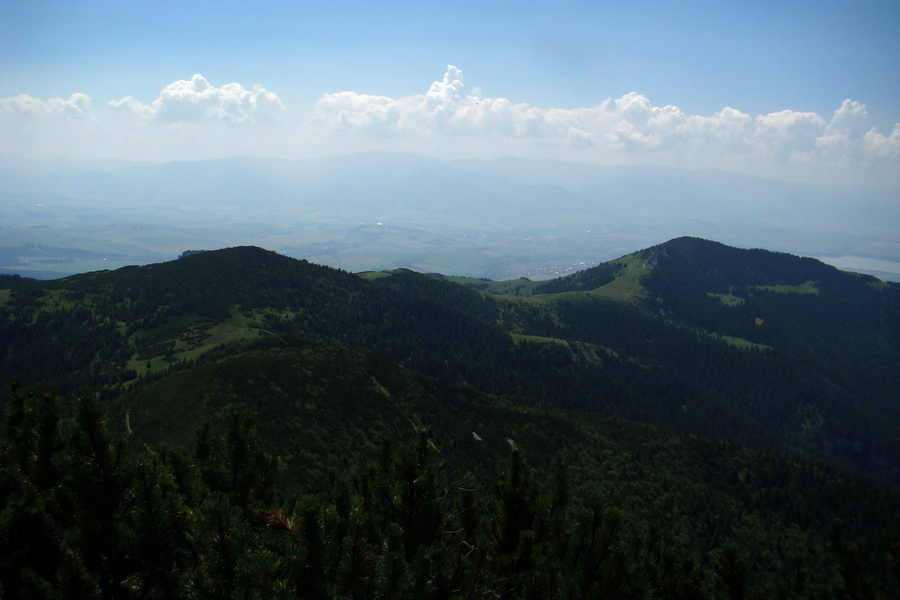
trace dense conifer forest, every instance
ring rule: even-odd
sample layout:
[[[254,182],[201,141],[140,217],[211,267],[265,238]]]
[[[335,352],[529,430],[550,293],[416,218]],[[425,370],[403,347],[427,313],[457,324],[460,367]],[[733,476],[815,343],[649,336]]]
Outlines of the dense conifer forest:
[[[493,475],[482,479],[446,464],[424,429],[411,442],[395,447],[387,437],[373,455],[318,482],[313,493],[301,483],[278,488],[279,459],[267,451],[255,427],[255,414],[236,404],[224,408],[221,428],[199,427],[193,445],[161,445],[130,451],[127,439],[110,433],[102,417],[102,407],[90,395],[77,398],[68,419],[54,396],[13,389],[2,431],[3,497],[0,580],[9,597],[112,598],[475,598],[487,595],[506,598],[707,598],[783,597],[888,598],[897,592],[896,537],[890,547],[850,536],[844,519],[816,522],[820,514],[845,514],[851,522],[873,519],[896,508],[896,498],[872,488],[856,498],[842,497],[845,491],[864,484],[799,460],[771,455],[742,456],[740,448],[705,448],[711,460],[744,467],[718,484],[720,497],[695,498],[688,504],[712,503],[699,515],[684,514],[670,506],[639,506],[650,518],[628,514],[602,494],[602,486],[573,495],[568,464],[561,459],[545,472],[536,472],[513,440]],[[605,471],[604,478],[638,479],[651,462],[628,465],[632,474]],[[637,489],[645,501],[671,503],[664,490]],[[742,527],[741,518],[751,520],[750,537],[734,539],[727,530]],[[672,467],[671,457],[654,457],[651,464],[662,470]],[[663,517],[668,516],[692,522],[688,531]],[[729,502],[741,502],[747,515],[736,515]],[[720,545],[708,550],[699,540],[720,539]],[[769,519],[784,523],[773,539]],[[656,450],[671,453],[679,444],[661,444]],[[776,556],[755,556],[763,548]]]
[[[573,275],[544,282],[496,282],[406,271],[349,274],[251,247],[187,254],[176,261],[45,281],[0,277],[0,375],[7,383],[3,392],[0,584],[8,597],[561,598],[891,598],[900,594],[900,397],[900,287],[793,256],[681,238]]]

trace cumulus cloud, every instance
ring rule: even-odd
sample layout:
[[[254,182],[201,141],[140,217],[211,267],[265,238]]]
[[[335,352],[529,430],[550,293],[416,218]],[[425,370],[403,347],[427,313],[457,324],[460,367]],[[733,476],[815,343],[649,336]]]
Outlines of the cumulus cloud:
[[[476,93],[466,94],[462,72],[451,64],[441,81],[434,82],[425,94],[401,98],[367,95],[349,91],[324,95],[317,103],[313,115],[313,122],[346,130],[382,134],[412,134],[428,132],[440,132],[454,134],[500,133],[515,136],[539,134],[546,121],[540,111],[525,104],[515,104],[504,98],[484,98]]]
[[[179,80],[165,87],[157,98],[149,104],[144,104],[130,96],[108,102],[109,107],[130,112],[144,119],[164,122],[181,121],[212,120],[231,125],[246,124],[270,120],[283,111],[285,107],[277,95],[257,86],[248,90],[236,82],[218,87],[211,85],[202,75],[196,74],[189,80]]]
[[[324,95],[315,106],[313,121],[318,125],[348,132],[378,136],[459,135],[497,135],[588,152],[599,151],[629,155],[672,154],[705,155],[711,160],[724,156],[782,163],[848,165],[864,160],[895,158],[900,154],[900,123],[888,137],[868,126],[868,115],[864,104],[847,99],[829,120],[813,112],[786,110],[753,117],[729,106],[710,116],[687,114],[675,105],[656,106],[643,94],[631,92],[587,108],[565,109],[544,109],[499,98],[484,97],[477,91],[467,92],[462,72],[451,64],[441,80],[433,83],[425,93],[401,98],[368,95],[349,91]]]
[[[847,99],[835,112],[831,120],[825,127],[822,133],[816,140],[816,149],[835,163],[845,165],[873,159],[897,158],[900,154],[900,124],[895,125],[891,136],[885,136],[873,128],[868,128],[868,117],[865,105]]]
[[[785,110],[756,117],[752,135],[753,146],[766,158],[801,160],[808,160],[815,147],[815,141],[824,131],[826,124],[823,118],[814,113]]]
[[[440,79],[430,84],[422,93],[404,97],[391,97],[348,91],[326,94],[318,100],[308,121],[298,122],[283,118],[287,110],[278,95],[257,86],[248,89],[237,83],[215,86],[200,75],[171,83],[147,103],[129,95],[97,106],[83,92],[64,98],[39,99],[25,94],[0,99],[0,152],[64,155],[80,152],[94,156],[126,156],[139,159],[180,160],[246,154],[297,158],[357,151],[381,150],[421,152],[447,157],[486,157],[507,155],[612,163],[653,164],[680,167],[709,167],[816,181],[825,179],[868,182],[876,178],[900,186],[900,122],[887,134],[871,126],[865,104],[846,99],[831,116],[791,109],[753,116],[728,106],[711,115],[691,114],[674,105],[658,105],[636,91],[581,108],[543,108],[488,95],[467,86],[462,71],[451,64]]]
[[[188,80],[175,81],[164,88],[156,99],[146,104],[130,96],[108,102],[105,108],[134,115],[146,121],[165,122],[192,121],[214,121],[230,125],[251,124],[273,120],[286,109],[278,95],[258,86],[248,90],[238,83],[232,83],[216,87],[199,74]],[[26,94],[0,99],[0,114],[9,117],[54,118],[61,117],[72,120],[96,118],[99,112],[92,108],[90,97],[82,92],[71,95],[68,99],[54,98],[43,100]]]
[[[53,98],[45,101],[26,94],[20,94],[16,96],[0,99],[0,113],[10,116],[47,117],[64,117],[70,119],[83,119],[88,117],[90,113],[90,99],[86,94],[77,93],[71,95],[68,99],[58,98]]]
[[[900,158],[900,124],[895,124],[891,136],[886,136],[873,129],[866,133],[864,137],[864,147],[867,154],[881,158]]]
[[[285,106],[276,94],[257,86],[248,89],[237,83],[215,86],[198,74],[188,80],[176,81],[162,89],[158,97],[146,103],[130,95],[104,103],[95,102],[83,92],[65,98],[43,99],[24,94],[0,99],[0,153],[39,157],[108,158],[161,161],[174,160],[194,160],[239,155],[278,155],[295,143],[298,125],[284,122]]]

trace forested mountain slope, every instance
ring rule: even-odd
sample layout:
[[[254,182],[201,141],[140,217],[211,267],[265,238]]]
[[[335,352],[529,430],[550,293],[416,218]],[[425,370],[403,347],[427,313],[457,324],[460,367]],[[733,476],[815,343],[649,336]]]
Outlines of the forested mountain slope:
[[[0,378],[58,390],[61,408],[17,390],[6,398],[6,448],[9,524],[17,523],[28,492],[17,483],[36,476],[33,496],[55,507],[68,480],[53,483],[17,454],[17,444],[29,444],[57,468],[67,461],[66,437],[90,424],[86,416],[57,430],[54,419],[85,404],[71,400],[83,389],[102,399],[112,428],[137,454],[151,448],[198,446],[193,459],[161,450],[158,467],[166,471],[188,504],[221,487],[218,476],[189,484],[191,469],[215,474],[215,452],[240,440],[210,442],[212,433],[235,424],[230,403],[255,411],[261,443],[283,458],[274,479],[310,494],[325,494],[338,514],[349,497],[334,497],[333,476],[367,460],[386,437],[412,444],[427,429],[430,446],[455,482],[470,479],[485,503],[477,509],[448,506],[449,514],[489,514],[506,484],[490,484],[513,447],[548,477],[559,457],[569,463],[572,508],[589,507],[597,494],[626,512],[622,518],[637,538],[662,531],[678,543],[629,549],[621,568],[661,569],[659,560],[686,570],[666,584],[643,570],[644,594],[690,584],[697,598],[731,589],[798,597],[873,589],[890,595],[900,501],[893,488],[898,478],[898,286],[842,272],[812,260],[757,250],[740,250],[699,239],[681,238],[570,276],[547,282],[469,280],[402,270],[354,275],[250,247],[195,253],[175,261],[40,282],[11,277],[0,278]],[[525,527],[545,552],[563,541],[536,524]],[[363,497],[381,484],[364,477],[344,481]],[[262,495],[242,507],[272,508],[273,495]],[[510,574],[496,562],[487,570],[504,582]],[[208,504],[189,508],[202,515],[215,508]],[[258,527],[245,511],[247,532]],[[427,552],[453,554],[437,544]],[[529,562],[528,574],[547,571]]]
[[[272,346],[271,340],[241,354],[210,360],[120,396],[109,407],[110,426],[128,437],[134,447],[176,441],[191,447],[204,420],[211,420],[214,432],[226,426],[227,406],[233,402],[255,411],[260,436],[271,452],[281,457],[280,483],[316,493],[326,492],[329,472],[345,473],[350,465],[367,463],[387,438],[397,447],[414,444],[421,431],[428,431],[429,446],[453,480],[468,476],[466,487],[487,495],[500,467],[507,463],[511,447],[523,452],[538,478],[551,478],[559,459],[567,464],[570,502],[579,507],[596,497],[621,510],[630,532],[656,528],[685,546],[684,551],[705,563],[720,549],[738,545],[758,590],[784,590],[799,563],[810,573],[832,573],[841,566],[829,545],[829,533],[836,518],[844,523],[847,539],[868,538],[864,568],[880,573],[881,563],[872,557],[888,551],[894,530],[900,527],[900,499],[894,493],[799,456],[747,449],[736,444],[674,434],[638,423],[562,411],[522,408],[505,399],[485,395],[467,386],[449,385],[415,374],[371,353],[334,346]],[[807,592],[827,589],[829,577],[808,586]]]
[[[215,349],[221,352],[261,339],[282,337],[367,348],[424,374],[510,398],[523,405],[568,408],[651,422],[685,431],[751,443],[797,448],[846,460],[879,477],[897,478],[900,453],[900,349],[900,286],[839,271],[816,261],[760,250],[741,250],[694,238],[680,238],[592,269],[549,282],[470,282],[468,287],[447,278],[400,271],[355,275],[249,247],[195,254],[172,262],[93,273],[47,282],[12,281],[2,295],[0,333],[7,342],[0,373],[33,384],[45,382],[68,394],[86,386],[111,397],[141,382],[180,368]]]
[[[694,438],[684,438],[634,423],[505,407],[473,391],[431,386],[356,353],[326,348],[298,351],[261,351],[196,368],[201,379],[218,384],[199,394],[180,373],[173,376],[164,409],[180,391],[182,402],[241,400],[222,410],[220,422],[199,427],[193,445],[144,444],[130,428],[127,407],[124,438],[108,431],[101,406],[88,395],[74,402],[70,419],[52,396],[12,389],[0,436],[0,580],[4,593],[18,597],[212,598],[233,597],[342,598],[693,598],[889,598],[897,596],[898,496],[800,458]],[[417,387],[416,398],[393,399],[385,387],[372,407],[354,392],[354,401],[342,396],[341,384],[318,389],[319,356],[351,374],[351,386],[370,369],[395,392]],[[349,441],[355,454],[369,433],[404,431],[394,422],[399,411],[433,429],[416,431],[416,442],[396,444],[386,437],[370,461],[343,462]],[[245,367],[276,367],[248,391]],[[304,477],[286,490],[278,486],[279,473]],[[297,396],[324,402],[317,412],[295,402]],[[334,459],[336,467],[324,480],[314,472]],[[310,365],[299,377],[280,366]],[[484,437],[462,431],[476,421]],[[167,393],[164,385],[148,389],[156,399]],[[137,430],[146,430],[146,415],[136,415]],[[247,405],[260,410],[260,429]],[[270,452],[286,451],[286,464]],[[519,441],[499,440],[508,431]],[[313,470],[301,468],[311,455]]]
[[[761,250],[742,250],[695,238],[680,238],[585,271],[551,281],[498,284],[466,280],[460,282],[500,298],[519,298],[504,311],[509,328],[533,335],[603,346],[671,370],[699,385],[699,389],[725,401],[740,417],[738,438],[750,442],[758,427],[765,436],[815,452],[838,455],[896,478],[900,410],[900,287],[871,277],[843,272],[815,260]],[[718,417],[702,432],[728,431],[728,421]],[[686,393],[682,405],[687,413],[698,408],[691,393]],[[707,416],[699,415],[693,425],[700,426]]]

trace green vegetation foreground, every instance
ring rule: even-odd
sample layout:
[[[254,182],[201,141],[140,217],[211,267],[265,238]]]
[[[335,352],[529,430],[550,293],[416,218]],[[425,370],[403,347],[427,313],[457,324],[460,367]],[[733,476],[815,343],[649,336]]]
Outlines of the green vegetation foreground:
[[[631,527],[625,515],[596,498],[571,502],[566,465],[559,463],[552,477],[537,478],[514,443],[510,443],[510,458],[490,485],[479,485],[470,475],[448,469],[437,460],[424,431],[413,445],[395,450],[386,441],[373,461],[332,477],[325,493],[303,494],[298,487],[276,495],[277,459],[262,448],[251,413],[234,405],[225,410],[223,432],[201,426],[192,452],[176,446],[130,452],[124,439],[109,434],[98,403],[90,396],[80,397],[68,419],[54,396],[13,389],[0,435],[0,594],[5,597],[96,598],[731,598],[763,597],[896,598],[897,580],[868,566],[864,543],[847,541],[840,521],[832,524],[829,543],[834,569],[811,575],[800,560],[776,586],[763,587],[748,566],[748,551],[733,542],[716,549],[702,560],[663,527]],[[897,575],[896,559],[887,569]]]

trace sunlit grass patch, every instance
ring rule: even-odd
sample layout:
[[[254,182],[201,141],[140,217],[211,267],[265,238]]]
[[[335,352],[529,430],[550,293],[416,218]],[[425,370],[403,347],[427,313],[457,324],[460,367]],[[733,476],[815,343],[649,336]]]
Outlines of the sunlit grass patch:
[[[392,274],[390,271],[365,271],[356,274],[361,278],[367,280],[371,280],[383,278],[388,277]]]
[[[524,297],[530,297],[534,292],[534,288],[541,284],[541,281],[536,281],[523,277],[515,279],[496,281],[488,279],[480,278],[456,276],[447,276],[447,280],[472,288],[486,294],[497,296]]]
[[[613,281],[591,291],[590,294],[624,302],[629,302],[646,297],[646,291],[641,284],[641,280],[649,271],[643,259],[636,255],[631,255],[616,260],[625,266],[617,274]]]
[[[532,342],[536,343],[553,344],[566,344],[563,340],[556,338],[542,336],[513,333],[509,333],[514,343]]]
[[[128,364],[127,368],[135,370],[139,375],[164,369],[173,363],[181,360],[192,361],[213,349],[225,344],[255,339],[269,334],[262,328],[265,314],[261,311],[240,311],[237,307],[233,307],[229,319],[217,322],[191,315],[186,315],[172,319],[161,326],[149,332],[143,332],[134,337],[138,351]]]
[[[749,289],[768,291],[775,293],[794,294],[807,294],[816,295],[820,293],[817,281],[807,281],[800,284],[792,285],[781,284],[753,286]]]
[[[723,305],[731,307],[739,306],[745,302],[745,299],[731,294],[722,294],[707,292],[707,297],[714,298],[718,299]]]
[[[770,346],[754,342],[738,337],[726,335],[715,335],[715,337],[724,341],[733,347],[740,349],[746,349],[769,350],[774,349]]]

